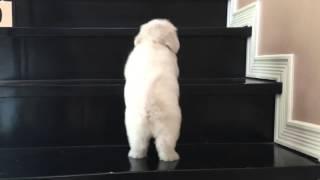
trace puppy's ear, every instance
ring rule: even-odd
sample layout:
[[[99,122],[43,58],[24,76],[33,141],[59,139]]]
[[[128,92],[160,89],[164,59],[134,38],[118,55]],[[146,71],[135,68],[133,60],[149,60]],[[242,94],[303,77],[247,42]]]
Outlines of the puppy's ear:
[[[140,34],[140,33],[135,37],[134,42],[134,46],[136,46],[141,43],[142,39],[141,35]]]
[[[136,36],[134,40],[134,44],[135,46],[141,43],[143,39],[143,35],[145,34],[146,24],[142,24],[139,29],[139,32]]]
[[[178,52],[180,48],[180,44],[178,38],[178,36],[176,30],[173,31],[168,33],[167,36],[164,41],[164,44],[170,48],[174,53],[177,53]]]

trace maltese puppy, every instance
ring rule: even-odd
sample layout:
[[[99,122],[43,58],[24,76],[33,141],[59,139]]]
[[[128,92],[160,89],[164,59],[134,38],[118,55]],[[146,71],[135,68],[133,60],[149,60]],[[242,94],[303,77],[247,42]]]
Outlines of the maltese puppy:
[[[135,38],[134,43],[135,47],[129,56],[125,68],[125,73],[126,82],[124,92],[126,108],[125,115],[125,122],[128,139],[130,147],[129,157],[137,159],[146,157],[150,139],[154,137],[159,159],[163,161],[174,161],[179,159],[179,154],[175,151],[176,143],[179,137],[181,121],[181,112],[179,104],[179,89],[178,78],[179,72],[176,55],[180,47],[176,27],[170,21],[163,19],[154,19],[145,24],[140,27],[140,31]]]

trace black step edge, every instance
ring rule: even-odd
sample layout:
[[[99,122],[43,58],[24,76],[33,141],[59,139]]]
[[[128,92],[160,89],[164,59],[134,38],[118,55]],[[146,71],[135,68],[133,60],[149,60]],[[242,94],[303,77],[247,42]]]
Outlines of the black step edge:
[[[84,96],[88,95],[93,96],[103,96],[113,94],[123,94],[124,80],[21,80],[16,81],[0,81],[0,98],[11,97],[48,96]],[[211,82],[208,80],[204,80],[196,82],[195,80],[180,80],[180,90],[182,95],[187,94],[215,95],[218,94],[280,94],[282,91],[282,84],[278,82],[272,81],[253,79],[247,79],[243,82]]]
[[[183,178],[192,179],[262,179],[288,180],[293,178],[296,179],[316,179],[320,177],[320,165],[313,159],[305,157],[295,152],[272,143],[226,143],[224,144],[201,144],[179,145],[177,149],[181,156],[181,160],[174,162],[159,162],[154,148],[149,151],[149,155],[147,159],[137,160],[127,158],[128,147],[124,146],[107,146],[75,147],[35,148],[0,149],[0,167],[3,167],[0,175],[0,179],[8,179],[12,178],[21,179],[48,179],[52,180],[61,179],[76,180],[88,179],[92,180],[99,179],[136,179],[177,179]]]
[[[137,34],[139,28],[85,28],[87,27],[79,28],[57,28],[59,27],[46,28],[38,27],[40,28],[28,27],[14,27],[12,28],[0,28],[0,36],[19,37],[36,37],[40,36],[40,37],[44,36],[45,37],[50,36],[59,37],[72,36],[76,37],[81,36],[94,36],[92,37],[99,36],[131,36]],[[198,28],[190,27],[182,27],[178,29],[178,34],[181,36],[233,36],[245,38],[250,37],[252,32],[251,27],[232,28],[218,27],[196,27]]]

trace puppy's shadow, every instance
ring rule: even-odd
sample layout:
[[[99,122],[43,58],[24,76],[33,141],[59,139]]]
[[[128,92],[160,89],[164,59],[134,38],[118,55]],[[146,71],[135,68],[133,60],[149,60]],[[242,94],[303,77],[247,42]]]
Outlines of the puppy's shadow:
[[[149,171],[153,170],[149,167],[148,163],[147,158],[141,159],[137,159],[129,158],[130,167],[130,171],[133,172],[142,172]],[[158,164],[157,169],[154,170],[161,171],[168,171],[175,170],[179,162],[180,161],[167,162],[163,161],[159,161]]]
[[[164,161],[159,161],[157,170],[160,171],[166,171],[175,170],[179,162],[179,161],[166,162]]]
[[[145,171],[149,171],[149,167],[148,166],[147,160],[146,158],[142,159],[137,159],[129,158],[130,167],[130,171],[135,172]]]

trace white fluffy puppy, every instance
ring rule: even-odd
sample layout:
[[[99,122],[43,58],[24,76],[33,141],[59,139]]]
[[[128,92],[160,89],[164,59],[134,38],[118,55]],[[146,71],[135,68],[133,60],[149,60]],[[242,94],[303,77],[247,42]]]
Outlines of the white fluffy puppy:
[[[176,27],[166,19],[154,19],[141,26],[140,31],[136,37],[134,43],[135,47],[129,56],[125,68],[125,76],[126,80],[124,96],[126,105],[125,122],[130,148],[129,157],[134,158],[142,158],[146,157],[149,144],[151,138],[155,138],[155,142],[158,153],[159,159],[165,161],[174,161],[179,159],[179,155],[175,150],[176,143],[180,134],[181,114],[179,103],[179,87],[178,80],[179,71],[177,63],[177,58],[176,54],[180,48],[180,44],[178,39]]]

